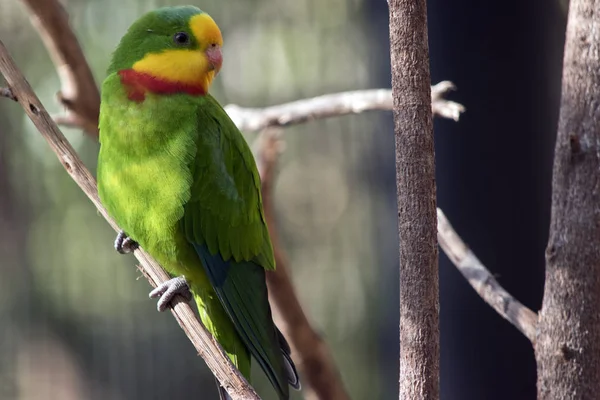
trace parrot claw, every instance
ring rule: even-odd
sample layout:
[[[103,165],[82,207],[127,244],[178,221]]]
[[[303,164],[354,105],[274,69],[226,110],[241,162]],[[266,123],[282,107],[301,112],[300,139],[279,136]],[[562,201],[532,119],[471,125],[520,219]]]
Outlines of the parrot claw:
[[[169,308],[173,299],[176,295],[180,295],[185,298],[188,302],[192,300],[193,297],[188,284],[184,276],[174,278],[162,283],[150,292],[149,297],[154,298],[159,297],[157,308],[160,313],[168,308]]]
[[[121,254],[126,254],[131,253],[139,247],[139,244],[127,236],[125,232],[121,230],[118,234],[115,240],[114,245],[116,251]]]

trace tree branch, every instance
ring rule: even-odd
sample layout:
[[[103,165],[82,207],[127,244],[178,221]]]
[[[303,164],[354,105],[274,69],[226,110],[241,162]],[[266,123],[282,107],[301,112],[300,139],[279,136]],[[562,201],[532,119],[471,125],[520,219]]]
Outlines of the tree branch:
[[[436,235],[436,205],[435,160],[431,100],[426,0],[388,0],[394,121],[398,215],[400,275],[400,366],[399,385],[400,399],[423,400],[439,400],[439,306],[438,249]]]
[[[444,118],[451,119],[458,122],[461,114],[465,112],[466,108],[461,104],[445,99],[444,96],[451,91],[456,90],[456,86],[450,81],[442,81],[431,87],[431,92],[432,112],[434,117],[438,116]]]
[[[55,66],[61,82],[62,89],[57,95],[58,99],[66,109],[66,114],[58,118],[61,124],[80,127],[93,137],[98,138],[98,131],[97,124],[99,112],[100,98],[99,91],[77,38],[70,28],[68,14],[58,0],[21,0],[29,8],[31,22],[41,37],[48,51]]]
[[[506,291],[502,287],[490,272],[467,246],[453,228],[441,209],[437,208],[437,234],[439,245],[448,257],[482,299],[498,312],[501,316],[510,322],[535,345],[537,323],[537,314],[522,304]]]
[[[269,297],[274,317],[278,326],[288,340],[292,349],[292,356],[300,371],[304,386],[305,399],[349,400],[348,395],[329,351],[325,343],[312,327],[303,311],[292,284],[288,271],[289,261],[280,243],[276,227],[273,191],[277,163],[284,146],[280,130],[276,128],[268,128],[259,135],[253,146],[258,168],[261,176],[263,204],[276,259],[276,270],[267,272],[267,281],[269,292]]]
[[[569,400],[598,398],[600,391],[600,146],[600,108],[597,103],[600,96],[600,0],[570,0],[569,7],[562,74],[561,101],[553,167],[551,216],[548,245],[546,251],[545,287],[539,319],[536,348],[538,400],[554,399]]]
[[[95,180],[51,118],[10,56],[4,45],[0,40],[0,72],[4,77],[13,93],[17,96],[18,100],[31,120],[55,153],[69,174],[80,187],[115,231],[119,231],[118,225],[109,216],[99,200]],[[222,386],[226,389],[233,399],[258,400],[258,395],[239,372],[231,363],[221,347],[213,337],[198,320],[190,307],[183,299],[179,298],[171,311],[179,324]],[[160,283],[169,279],[167,273],[144,250],[140,249],[134,253],[141,265],[142,270],[152,286],[156,287]]]
[[[246,108],[231,104],[224,108],[241,131],[260,131],[268,127],[283,127],[303,123],[308,121],[351,114],[357,114],[367,111],[379,110],[384,111],[391,111],[393,107],[392,91],[387,89],[372,89],[337,93],[299,100],[279,105],[263,108]],[[466,110],[462,105],[444,99],[443,95],[456,88],[450,81],[443,81],[431,87],[432,112],[438,116],[458,121],[460,114]]]

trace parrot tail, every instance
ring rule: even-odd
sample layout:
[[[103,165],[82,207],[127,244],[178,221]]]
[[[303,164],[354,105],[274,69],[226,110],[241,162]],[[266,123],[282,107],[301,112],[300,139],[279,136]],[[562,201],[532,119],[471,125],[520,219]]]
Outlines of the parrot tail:
[[[295,390],[300,390],[301,386],[298,373],[296,369],[295,365],[291,357],[291,350],[289,345],[287,341],[281,332],[277,327],[276,329],[277,335],[281,350],[284,360],[284,366],[288,382]]]
[[[283,357],[283,365],[286,377],[289,385],[296,390],[301,390],[301,385],[298,373],[294,363],[291,357],[291,350],[287,341],[279,329],[275,327],[281,353]],[[222,400],[233,400],[232,399],[216,378],[215,379],[219,394],[219,399]]]
[[[295,365],[290,355],[291,351],[290,347],[283,335],[277,327],[276,330],[280,346],[284,361],[284,366],[288,382],[295,390],[300,390],[301,386],[298,373],[296,369]],[[219,396],[219,400],[232,400],[232,399],[216,378],[215,379],[218,388]]]

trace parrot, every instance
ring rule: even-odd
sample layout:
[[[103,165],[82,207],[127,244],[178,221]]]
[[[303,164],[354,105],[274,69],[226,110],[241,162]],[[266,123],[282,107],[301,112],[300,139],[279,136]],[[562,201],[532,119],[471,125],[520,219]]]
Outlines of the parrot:
[[[259,364],[272,385],[280,400],[289,399],[291,387],[300,390],[300,381],[285,338],[273,322],[266,283],[266,271],[274,271],[276,264],[262,203],[260,178],[254,157],[246,140],[220,104],[208,91],[221,68],[223,39],[218,25],[208,14],[193,6],[177,6],[155,9],[138,18],[128,29],[114,51],[102,86],[99,125],[100,147],[97,168],[98,194],[103,205],[121,229],[113,245],[119,253],[130,253],[140,246],[155,258],[173,278],[152,290],[149,297],[158,297],[158,311],[167,309],[176,295],[195,301],[201,322],[220,344],[235,367],[250,382],[251,358]],[[230,399],[225,390],[218,384],[220,397]]]

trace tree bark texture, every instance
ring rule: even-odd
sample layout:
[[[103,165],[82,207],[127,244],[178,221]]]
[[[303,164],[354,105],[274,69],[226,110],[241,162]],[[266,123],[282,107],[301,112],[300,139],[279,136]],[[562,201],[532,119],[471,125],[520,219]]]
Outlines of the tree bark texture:
[[[434,144],[433,136],[426,7],[426,0],[389,0],[391,61],[396,147],[396,169],[400,250],[400,366],[399,387],[400,399],[439,399],[439,331],[438,260],[435,176]]]
[[[538,399],[591,399],[600,397],[600,59],[600,0],[571,0],[567,28],[563,70],[561,104],[553,173],[552,211],[549,241],[546,253],[546,280],[536,345],[536,356],[538,368]]]

